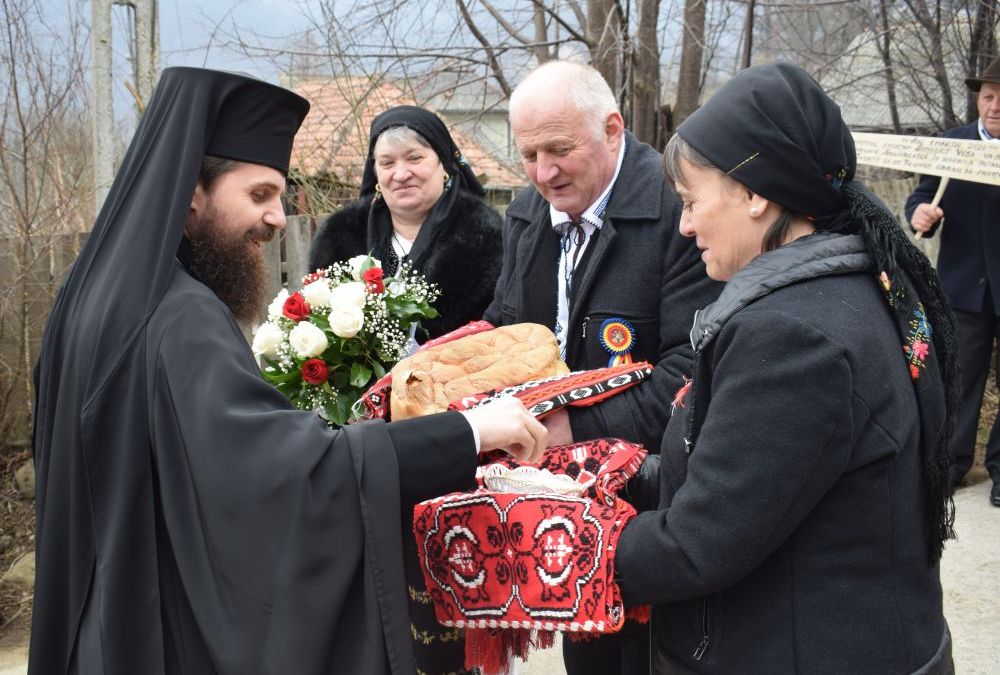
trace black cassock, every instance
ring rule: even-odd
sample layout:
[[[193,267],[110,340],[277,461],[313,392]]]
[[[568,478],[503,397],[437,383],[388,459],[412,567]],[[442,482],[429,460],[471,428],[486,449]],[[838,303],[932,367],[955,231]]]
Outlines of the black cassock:
[[[413,673],[413,660],[402,568],[401,537],[413,535],[400,516],[402,504],[469,485],[474,473],[475,449],[471,429],[457,412],[387,425],[377,421],[331,431],[315,414],[297,410],[264,380],[228,308],[174,258],[201,155],[211,150],[213,120],[245,92],[269,86],[239,76],[186,69],[166,70],[87,245],[66,279],[46,331],[36,377],[34,452],[38,483],[36,590],[29,667],[31,675],[98,672],[108,675],[234,673]],[[208,120],[192,131],[191,117]],[[243,101],[238,110],[256,110]]]

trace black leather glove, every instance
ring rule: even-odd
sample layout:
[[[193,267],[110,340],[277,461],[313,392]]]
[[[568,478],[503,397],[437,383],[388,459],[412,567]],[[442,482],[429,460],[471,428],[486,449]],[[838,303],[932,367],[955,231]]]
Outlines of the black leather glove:
[[[660,455],[651,454],[646,457],[635,476],[628,480],[623,497],[639,512],[659,509],[660,475]]]

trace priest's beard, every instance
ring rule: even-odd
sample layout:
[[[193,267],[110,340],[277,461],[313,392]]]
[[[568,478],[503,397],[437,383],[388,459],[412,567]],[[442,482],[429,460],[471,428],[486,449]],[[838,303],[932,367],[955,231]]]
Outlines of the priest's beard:
[[[265,284],[265,269],[263,259],[252,240],[269,241],[274,235],[274,228],[263,224],[249,230],[238,228],[224,222],[218,212],[212,211],[205,214],[194,229],[195,234],[189,236],[191,257],[190,263],[191,271],[225,303],[239,322],[249,325],[255,321],[263,308]]]

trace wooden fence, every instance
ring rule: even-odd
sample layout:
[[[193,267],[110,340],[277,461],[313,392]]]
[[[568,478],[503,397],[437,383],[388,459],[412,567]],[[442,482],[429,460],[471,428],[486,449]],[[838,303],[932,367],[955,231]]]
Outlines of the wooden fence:
[[[268,299],[272,298],[284,287],[291,291],[300,290],[302,277],[312,271],[308,269],[308,251],[315,229],[315,223],[320,222],[326,216],[321,216],[314,220],[311,216],[288,216],[284,233],[275,238],[264,247],[265,262],[268,282],[266,287]]]

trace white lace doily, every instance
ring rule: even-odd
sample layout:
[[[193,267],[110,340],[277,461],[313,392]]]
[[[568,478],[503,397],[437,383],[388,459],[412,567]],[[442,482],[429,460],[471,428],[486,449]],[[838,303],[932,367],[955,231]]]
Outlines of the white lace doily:
[[[493,464],[482,469],[482,480],[490,491],[520,494],[554,494],[579,496],[594,483],[594,479],[581,484],[569,476],[554,474],[547,470],[524,466],[512,469],[502,464]]]

